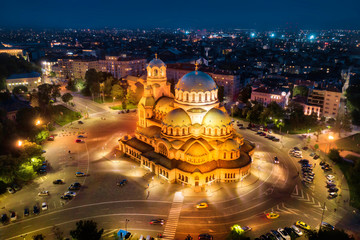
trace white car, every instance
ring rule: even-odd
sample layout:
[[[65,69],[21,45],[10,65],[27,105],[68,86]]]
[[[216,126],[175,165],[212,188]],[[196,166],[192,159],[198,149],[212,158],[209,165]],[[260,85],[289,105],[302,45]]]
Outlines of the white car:
[[[291,238],[287,232],[283,229],[282,228],[278,228],[278,230],[277,230],[280,234],[283,239],[287,240],[291,240]]]
[[[302,236],[303,234],[303,233],[299,228],[294,225],[291,226],[291,227],[298,236]]]
[[[43,202],[42,205],[42,209],[43,211],[48,210],[48,206],[46,202]]]
[[[294,157],[299,158],[303,158],[302,154],[300,153],[294,153]]]
[[[327,180],[334,180],[335,178],[335,176],[333,175],[327,175],[326,179],[327,177]]]
[[[76,192],[70,191],[68,191],[63,194],[65,195],[70,195],[74,197],[76,196]]]
[[[49,191],[42,191],[38,193],[38,196],[48,196],[49,195]]]

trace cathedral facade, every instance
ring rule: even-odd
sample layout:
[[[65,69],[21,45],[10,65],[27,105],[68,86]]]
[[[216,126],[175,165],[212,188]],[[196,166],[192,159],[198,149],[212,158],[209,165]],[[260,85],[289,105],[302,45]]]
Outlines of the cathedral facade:
[[[119,140],[119,150],[139,162],[141,166],[152,172],[156,175],[170,182],[194,186],[205,186],[215,181],[228,182],[240,181],[250,173],[251,157],[254,147],[233,129],[233,124],[225,109],[218,104],[218,87],[212,78],[207,74],[197,70],[184,75],[175,86],[175,97],[170,90],[170,85],[167,81],[166,74],[166,64],[156,57],[147,65],[147,76],[144,82],[144,93],[138,105],[138,119],[135,137],[125,136]]]

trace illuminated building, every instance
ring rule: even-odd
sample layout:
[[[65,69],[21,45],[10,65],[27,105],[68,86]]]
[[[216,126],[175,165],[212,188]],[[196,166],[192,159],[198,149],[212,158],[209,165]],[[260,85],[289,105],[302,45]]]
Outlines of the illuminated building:
[[[21,57],[25,59],[27,59],[27,56],[24,56],[23,51],[22,49],[10,48],[0,48],[0,54],[4,53],[14,56],[19,57],[17,58]]]
[[[136,132],[134,137],[126,136],[119,140],[119,150],[140,163],[140,165],[162,178],[170,182],[203,187],[215,181],[228,182],[240,181],[250,173],[251,157],[254,147],[233,129],[232,122],[224,108],[219,106],[218,97],[218,88],[214,80],[206,73],[196,70],[184,75],[175,86],[175,97],[170,91],[170,85],[167,80],[165,63],[155,57],[147,66],[147,76],[144,82],[144,93],[138,105],[138,119]]]
[[[27,87],[28,91],[37,90],[37,87],[42,84],[42,82],[40,74],[36,72],[31,72],[33,73],[14,74],[9,76],[6,80],[6,85],[8,90],[11,91],[17,86],[22,86],[20,85]]]
[[[271,89],[268,87],[258,87],[260,88],[253,89],[251,93],[251,101],[256,101],[266,106],[272,102],[276,102],[278,104],[283,107],[286,107],[288,104],[290,95],[290,91],[287,89],[280,90],[278,89]]]

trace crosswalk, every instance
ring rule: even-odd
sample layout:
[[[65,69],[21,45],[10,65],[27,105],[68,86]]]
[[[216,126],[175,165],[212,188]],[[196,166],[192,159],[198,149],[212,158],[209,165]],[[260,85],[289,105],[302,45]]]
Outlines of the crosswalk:
[[[164,239],[167,240],[172,240],[174,239],[181,211],[183,205],[183,201],[184,197],[183,197],[181,192],[176,192],[174,197],[172,205],[170,210],[169,215],[164,231]]]
[[[284,202],[282,202],[278,204],[270,209],[269,209],[264,213],[270,212],[274,212],[286,214],[298,215],[302,213],[297,209],[296,209],[286,206]]]
[[[301,189],[299,189],[298,185],[296,185],[291,195],[291,197],[303,202],[317,208],[323,208],[323,204],[308,193],[305,192]],[[325,210],[327,210],[326,206],[325,205]]]

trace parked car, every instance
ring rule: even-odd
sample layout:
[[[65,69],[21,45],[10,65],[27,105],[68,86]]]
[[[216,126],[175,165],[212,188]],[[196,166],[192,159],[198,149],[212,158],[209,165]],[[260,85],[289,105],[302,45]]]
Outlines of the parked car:
[[[46,202],[43,202],[42,205],[42,209],[43,211],[48,210],[48,206]]]
[[[1,220],[2,224],[6,224],[8,221],[9,220],[7,214],[2,214],[1,216]]]
[[[325,177],[329,180],[334,180],[335,178],[335,176],[333,175],[328,175]]]
[[[277,142],[281,141],[280,140],[279,138],[273,138],[272,141]]]
[[[322,228],[330,229],[331,230],[335,230],[335,227],[332,225],[326,222],[322,222],[321,225]]]
[[[54,141],[54,136],[52,135],[50,136],[49,136],[47,140],[50,141]]]
[[[24,210],[24,216],[29,216],[29,210],[30,209],[26,208]]]
[[[81,184],[77,182],[76,182],[72,184],[71,184],[68,189],[69,190],[79,190],[81,186]]]
[[[266,213],[266,217],[269,219],[275,219],[279,217],[279,214],[272,212],[268,212],[270,213]]]
[[[8,187],[6,188],[9,193],[14,194],[15,192],[15,191],[12,187]]]
[[[335,187],[331,187],[333,188],[329,188],[328,191],[329,192],[338,192],[339,189]]]
[[[83,135],[79,135],[76,137],[81,138],[85,138],[85,136]]]
[[[316,155],[312,157],[314,158],[312,159],[316,160],[320,158],[320,156],[318,155]]]
[[[275,239],[279,240],[283,240],[283,239],[278,231],[275,230],[271,230],[270,232],[275,238]]]
[[[299,236],[302,236],[303,234],[303,233],[299,228],[294,225],[291,226],[291,227],[295,233]]]
[[[118,182],[117,185],[119,186],[123,186],[129,181],[127,179],[123,179],[123,180]]]
[[[17,216],[15,212],[11,212],[10,215],[10,221],[15,221],[17,218]]]
[[[63,194],[64,195],[72,195],[70,196],[74,197],[78,194],[77,193],[72,191],[68,191]]]
[[[213,240],[213,236],[207,233],[203,233],[203,234],[198,235],[198,240]]]
[[[277,230],[279,234],[280,234],[283,239],[287,240],[291,240],[290,236],[284,229],[280,228],[277,229],[279,230]]]
[[[40,192],[39,191],[38,196],[48,196],[49,195],[49,191],[44,191],[46,190]]]
[[[56,179],[58,180],[54,180],[53,183],[54,184],[64,184],[64,181],[60,179]]]
[[[66,200],[71,200],[72,198],[72,196],[70,195],[64,195],[60,197],[61,199]]]
[[[298,221],[294,224],[297,226],[306,230],[311,230],[311,227],[307,224],[306,223],[301,221]]]
[[[197,204],[196,207],[198,209],[207,208],[208,206],[208,204],[204,202]]]
[[[78,143],[85,143],[85,141],[80,139],[76,139],[75,142]]]
[[[81,172],[76,172],[75,175],[77,177],[84,177],[85,175],[85,173]]]
[[[35,205],[34,207],[33,205],[33,214],[38,215],[40,213],[40,209]]]
[[[339,195],[335,192],[330,192],[328,196],[328,199],[332,199],[337,197]]]
[[[78,124],[85,124],[81,121],[78,121]]]

